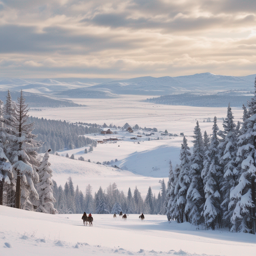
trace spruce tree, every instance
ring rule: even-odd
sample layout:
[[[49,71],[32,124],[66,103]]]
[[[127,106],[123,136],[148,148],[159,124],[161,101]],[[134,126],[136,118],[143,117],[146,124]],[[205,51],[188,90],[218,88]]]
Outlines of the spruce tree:
[[[233,231],[238,231],[255,234],[256,230],[255,208],[256,206],[256,188],[255,184],[256,170],[256,166],[255,162],[256,156],[256,93],[256,79],[255,82],[255,91],[254,96],[248,103],[249,110],[248,115],[244,122],[243,127],[243,134],[240,135],[238,139],[238,144],[237,159],[241,164],[241,172],[239,182],[237,186],[231,191],[231,199],[236,202],[231,221],[233,225],[232,228]]]
[[[175,194],[174,193],[175,184],[174,183],[174,175],[171,161],[170,160],[169,174],[169,178],[167,186],[167,191],[164,205],[166,208],[166,213],[168,221],[170,221],[172,217],[171,214],[171,210],[170,210],[173,203]]]
[[[191,156],[190,149],[188,146],[186,137],[184,135],[183,139],[183,143],[181,147],[180,158],[181,161],[180,166],[180,173],[178,182],[180,187],[178,191],[177,205],[180,217],[181,222],[188,221],[188,210],[186,213],[185,209],[187,201],[186,199],[187,193],[190,183],[190,158]]]
[[[182,223],[183,221],[183,216],[181,216],[177,202],[179,195],[180,185],[179,181],[180,171],[180,166],[178,165],[177,164],[174,170],[174,189],[173,198],[171,197],[169,201],[168,206],[170,209],[170,215],[171,219],[176,219],[178,223]]]
[[[5,154],[3,149],[0,146],[0,205],[3,205],[3,194],[5,182],[8,178],[9,181],[12,180],[12,175],[13,177],[12,170],[12,166],[9,161]]]
[[[219,159],[218,150],[219,140],[217,136],[218,128],[217,123],[217,119],[218,118],[214,117],[213,132],[210,144],[208,149],[205,154],[204,167],[202,171],[202,176],[204,184],[204,188],[205,198],[206,199],[203,210],[203,214],[205,221],[206,226],[209,228],[215,229],[216,225],[221,226],[222,215],[221,214],[221,200],[220,185],[219,183],[221,175],[221,169],[219,163]]]
[[[237,133],[236,126],[233,120],[234,119],[230,105],[229,104],[227,112],[227,116],[224,120],[223,125],[224,131],[220,133],[223,138],[219,145],[220,157],[220,164],[224,174],[222,179],[220,180],[221,192],[223,196],[223,200],[221,204],[221,207],[223,211],[223,215],[224,225],[230,228],[230,219],[233,212],[229,209],[230,197],[230,191],[234,188],[235,184],[235,180],[237,179],[236,165],[235,158],[236,160],[237,142]]]
[[[33,123],[28,123],[28,107],[25,103],[22,91],[14,107],[14,113],[6,117],[8,127],[10,127],[11,131],[11,140],[8,154],[10,162],[16,164],[14,170],[15,171],[14,175],[16,179],[16,208],[20,208],[32,210],[38,202],[38,194],[34,187],[34,183],[38,183],[38,175],[36,169],[39,165],[39,162],[37,158],[37,152],[36,150],[40,147],[40,143],[35,140],[36,136],[32,134],[33,128]],[[10,109],[9,105],[13,106],[9,101],[9,93],[7,99],[6,109]],[[32,198],[34,202],[31,202],[30,198]],[[17,163],[22,162],[24,163]]]
[[[203,167],[204,155],[204,147],[203,140],[201,132],[198,121],[197,121],[196,125],[194,129],[194,137],[193,135],[194,140],[193,153],[191,158],[190,175],[191,182],[189,188],[187,192],[187,202],[185,211],[189,216],[190,222],[195,225],[202,224],[204,219],[202,215],[203,207],[205,200],[203,181],[201,175]]]
[[[58,212],[57,211],[54,207],[55,199],[53,195],[53,186],[52,175],[52,171],[50,168],[49,158],[49,154],[50,150],[48,150],[45,154],[41,163],[38,169],[39,178],[39,182],[36,187],[39,195],[39,204],[37,210],[44,213],[54,214]]]

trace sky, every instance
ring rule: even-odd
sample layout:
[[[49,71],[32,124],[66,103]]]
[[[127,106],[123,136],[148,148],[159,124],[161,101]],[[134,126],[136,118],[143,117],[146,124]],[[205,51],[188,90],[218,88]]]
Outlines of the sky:
[[[207,72],[217,74],[242,76],[256,73],[256,5],[254,0],[108,0],[0,0],[0,77],[19,77],[24,78],[53,77],[126,78],[142,76],[176,76]]]

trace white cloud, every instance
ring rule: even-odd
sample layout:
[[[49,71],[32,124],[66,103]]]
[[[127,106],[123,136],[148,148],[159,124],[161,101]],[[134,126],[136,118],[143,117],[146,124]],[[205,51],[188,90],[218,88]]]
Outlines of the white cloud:
[[[249,0],[196,0],[192,1],[140,0],[127,0],[123,1],[113,0],[108,1],[92,0],[85,1],[71,0],[26,0],[22,1],[8,0],[1,0],[0,5],[0,63],[1,67],[0,76],[12,75],[30,77],[35,75],[49,77],[71,75],[69,76],[120,77],[147,75],[159,76],[166,75],[180,75],[185,73],[202,72],[209,71],[213,73],[236,75],[250,74],[255,69],[256,27],[255,5]]]

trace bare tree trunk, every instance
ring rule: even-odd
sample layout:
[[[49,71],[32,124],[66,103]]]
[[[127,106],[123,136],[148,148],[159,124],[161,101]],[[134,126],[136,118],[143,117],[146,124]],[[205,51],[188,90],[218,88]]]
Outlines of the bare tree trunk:
[[[21,208],[21,185],[20,187],[21,181],[19,169],[17,175],[16,190],[16,198],[15,207],[19,209]]]
[[[2,178],[2,180],[0,182],[0,205],[3,205],[3,194],[4,182],[4,178]]]

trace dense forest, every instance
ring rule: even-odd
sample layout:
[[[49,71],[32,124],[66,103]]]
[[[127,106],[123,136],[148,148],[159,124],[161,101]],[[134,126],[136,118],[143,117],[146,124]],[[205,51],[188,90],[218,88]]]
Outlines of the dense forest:
[[[89,144],[96,146],[96,141],[93,140],[84,136],[85,134],[94,133],[99,133],[100,129],[100,126],[96,124],[74,124],[64,121],[53,120],[49,120],[42,118],[41,119],[33,117],[29,117],[28,121],[34,124],[34,128],[33,133],[37,136],[37,140],[42,141],[42,146],[39,150],[40,153],[45,152],[51,147],[53,153],[60,150],[67,149],[72,149],[81,147],[85,146]]]
[[[255,213],[256,203],[256,164],[255,160],[256,156],[256,79],[255,81],[255,92],[254,96],[248,103],[248,108],[243,105],[243,123],[235,123],[230,104],[227,109],[227,115],[223,122],[223,129],[219,129],[216,116],[214,120],[211,137],[206,132],[202,135],[198,121],[194,130],[193,151],[190,151],[186,137],[184,136],[180,154],[180,164],[173,169],[170,165],[170,170],[166,201],[167,216],[169,220],[175,219],[180,223],[185,222],[189,222],[195,225],[203,225],[207,228],[228,228],[232,231],[237,232],[256,233],[256,217]]]

